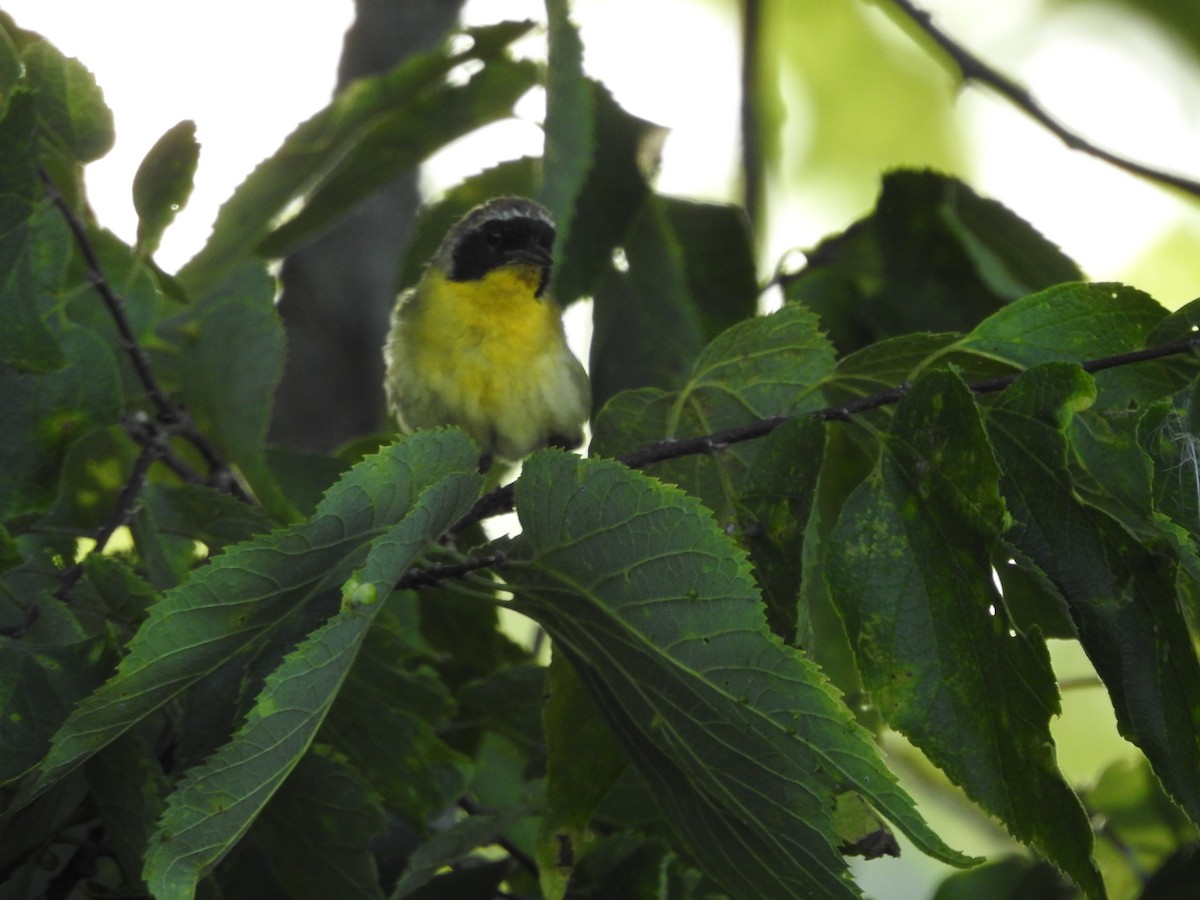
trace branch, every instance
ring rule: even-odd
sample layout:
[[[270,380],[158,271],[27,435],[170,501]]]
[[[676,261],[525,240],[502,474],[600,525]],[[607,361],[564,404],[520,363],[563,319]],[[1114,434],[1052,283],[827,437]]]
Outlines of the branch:
[[[1179,190],[1200,199],[1200,182],[1183,176],[1147,166],[1094,145],[1059,122],[1036,101],[1031,92],[984,62],[933,23],[931,15],[908,0],[889,0],[903,15],[950,57],[957,68],[964,83],[975,82],[989,87],[1057,137],[1070,149],[1080,151],[1144,179]]]
[[[90,240],[86,226],[59,191],[45,168],[39,167],[39,174],[48,198],[64,218],[83,259],[89,279],[106,306],[114,322],[121,346],[128,356],[138,379],[156,411],[158,421],[166,430],[154,433],[143,428],[139,433],[147,438],[143,442],[131,429],[131,434],[142,444],[144,452],[154,445],[155,459],[170,459],[172,469],[189,481],[194,479],[182,474],[189,469],[168,449],[161,437],[177,435],[189,442],[200,454],[209,468],[207,483],[249,503],[250,498],[237,481],[230,467],[210,440],[198,431],[184,407],[174,401],[158,383],[145,350],[139,344],[127,314],[124,301],[112,288],[103,273],[98,256]]]
[[[763,191],[763,171],[760,141],[762,127],[759,106],[762,91],[760,73],[761,53],[762,7],[761,0],[741,0],[741,102],[740,117],[741,139],[741,160],[743,180],[743,204],[754,233],[761,227]]]
[[[618,457],[618,461],[630,468],[640,469],[652,464],[694,455],[718,453],[732,445],[766,436],[790,420],[792,416],[774,416],[708,434],[683,439],[667,438]],[[1189,337],[1147,348],[1085,361],[1079,365],[1088,373],[1200,351],[1200,333]],[[908,394],[912,385],[904,383],[845,404],[829,406],[799,415],[818,417],[825,421],[849,421],[862,413],[897,403]],[[445,579],[460,577],[471,572],[501,564],[504,560],[502,555],[475,558],[464,563],[411,570],[397,585],[397,589],[431,586]],[[496,489],[481,497],[467,514],[446,533],[451,539],[471,525],[489,517],[513,511],[513,488],[511,484]],[[1022,372],[967,383],[967,387],[976,395],[999,392],[1010,386]]]
[[[506,851],[513,860],[535,878],[539,876],[539,869],[534,859],[501,834],[497,833],[490,842]],[[470,815],[477,815],[485,813],[473,799],[466,795],[459,799],[457,806]]]
[[[460,563],[442,564],[421,568],[410,569],[394,586],[394,590],[403,590],[434,586],[444,580],[462,578],[473,572],[494,567],[503,563],[507,559],[503,553],[494,553],[486,556],[470,558]]]
[[[138,497],[146,485],[150,466],[165,454],[167,448],[165,437],[156,434],[154,438],[145,441],[126,481],[119,492],[114,512],[104,524],[97,529],[93,536],[95,543],[95,552],[102,552],[114,533],[121,527],[129,524],[136,509]],[[61,578],[59,587],[54,596],[61,601],[65,601],[85,569],[82,561],[65,570]]]

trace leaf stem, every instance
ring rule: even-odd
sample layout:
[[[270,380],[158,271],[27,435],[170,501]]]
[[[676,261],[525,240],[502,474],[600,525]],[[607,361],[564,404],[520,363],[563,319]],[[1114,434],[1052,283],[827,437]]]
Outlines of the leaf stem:
[[[978,83],[991,89],[1061,140],[1068,148],[1082,152],[1138,177],[1178,190],[1200,199],[1200,182],[1187,177],[1145,165],[1097,146],[1059,122],[1035,99],[1030,91],[983,61],[934,24],[931,14],[908,0],[890,0],[891,4],[909,21],[932,41],[949,57],[959,72],[964,84]]]

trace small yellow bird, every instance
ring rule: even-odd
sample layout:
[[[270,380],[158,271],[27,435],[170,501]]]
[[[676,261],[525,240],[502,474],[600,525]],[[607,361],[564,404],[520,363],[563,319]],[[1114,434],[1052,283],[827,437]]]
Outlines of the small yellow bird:
[[[585,370],[566,344],[559,306],[546,291],[550,275],[555,229],[550,213],[536,202],[517,197],[498,197],[472,209],[448,233],[416,286],[398,296],[384,350],[388,406],[405,432],[428,426],[455,425],[466,431],[482,448],[481,469],[487,470],[494,456],[513,462],[544,446],[579,447],[591,406],[590,385]]]

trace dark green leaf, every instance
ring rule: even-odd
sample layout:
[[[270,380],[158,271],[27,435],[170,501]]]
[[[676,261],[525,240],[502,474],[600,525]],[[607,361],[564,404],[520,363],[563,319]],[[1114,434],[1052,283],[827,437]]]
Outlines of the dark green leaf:
[[[883,339],[911,332],[966,331],[1013,299],[1054,284],[1081,279],[1079,268],[1029,225],[996,201],[983,198],[957,179],[927,171],[902,170],[886,174],[875,211],[810,253],[807,267],[784,280],[787,299],[805,302],[818,312],[835,345],[844,353]]]
[[[658,203],[649,198],[632,224],[626,239],[627,272],[612,268],[596,290],[589,369],[594,404],[597,409],[618,392],[632,388],[656,387],[669,390],[681,387],[703,344],[696,307],[688,288],[681,250]]]
[[[596,148],[595,93],[583,70],[583,46],[577,29],[570,20],[568,0],[546,0],[548,21],[548,65],[546,81],[546,107],[544,166],[541,199],[555,219],[560,260],[570,239],[577,202],[595,158]]]
[[[103,94],[91,72],[77,59],[65,57],[49,43],[37,41],[24,48],[23,55],[27,78],[37,91],[37,114],[43,137],[59,151],[78,163],[91,162],[105,155],[113,145],[115,138],[112,113],[104,102]]]
[[[1047,575],[1068,603],[1082,645],[1109,692],[1121,733],[1145,752],[1168,793],[1198,822],[1200,818],[1200,671],[1184,619],[1175,600],[1174,566],[1155,556],[1104,513],[1080,503],[1067,468],[1067,442],[1063,432],[1073,411],[1090,402],[1093,389],[1086,375],[1071,367],[1045,366],[1027,373],[1002,394],[988,414],[988,432],[1004,471],[1003,490],[1015,523],[1005,536]]]
[[[48,513],[42,520],[43,525],[74,529],[96,529],[106,524],[115,511],[118,497],[130,474],[138,451],[121,426],[113,425],[106,428],[92,430],[69,446],[61,465],[57,497]]]
[[[12,39],[4,27],[5,22],[0,19],[0,98],[7,100],[11,95],[23,73],[23,68],[17,48]],[[0,104],[0,115],[5,111]]]
[[[0,121],[0,182],[5,186],[0,195],[0,364],[44,373],[60,367],[65,358],[53,335],[43,323],[37,302],[38,296],[47,284],[62,279],[57,267],[40,252],[45,233],[33,224],[40,191],[37,164],[37,135],[34,98],[29,92],[18,91],[9,99],[7,113]],[[57,218],[58,210],[44,209]]]
[[[695,202],[661,195],[659,200],[680,247],[689,291],[695,303],[705,339],[710,340],[726,328],[754,315],[757,308],[758,289],[754,246],[745,212],[737,206]]]
[[[689,380],[676,395],[649,390],[625,392],[606,405],[595,422],[592,453],[616,456],[662,438],[686,438],[746,424],[775,415],[793,415],[823,406],[820,383],[833,368],[833,350],[820,332],[815,314],[799,304],[788,304],[775,313],[742,322],[723,333],[701,352]],[[699,495],[724,520],[735,520],[738,498],[729,494],[731,484],[736,491],[761,448],[759,442],[742,442],[711,458],[697,457],[666,463],[656,468],[654,473]]]
[[[111,670],[112,656],[106,652],[107,635],[91,636],[84,633],[72,614],[55,598],[45,597],[39,608],[41,615],[28,632],[16,638],[0,636],[0,745],[6,749],[0,756],[0,785],[6,785],[29,771],[48,748],[50,737],[63,722],[74,705],[96,687]]]
[[[584,854],[585,831],[599,805],[628,764],[619,744],[577,675],[560,655],[555,654],[549,668],[544,715],[547,761],[547,804],[537,848],[541,887],[548,900],[562,900],[577,860]]]
[[[491,844],[528,811],[518,807],[491,814],[472,815],[461,819],[449,828],[435,833],[418,847],[409,860],[408,865],[389,896],[389,900],[399,900],[411,896],[444,868],[458,863],[472,855],[476,849]]]
[[[129,731],[87,761],[84,770],[103,825],[106,846],[111,847],[124,872],[137,879],[156,820],[161,815],[166,795],[169,789],[169,780],[163,772],[150,736],[161,732],[161,726],[142,733],[137,729]]]
[[[269,637],[288,617],[317,598],[334,593],[356,567],[363,566],[368,547],[382,539],[394,523],[410,527],[430,513],[420,492],[428,485],[444,483],[460,487],[459,504],[469,504],[476,479],[463,474],[475,470],[475,451],[462,433],[427,431],[393,445],[357,465],[331,489],[311,520],[235,546],[201,569],[152,608],[150,617],[134,638],[116,676],[79,706],[58,734],[31,794],[39,791],[240,652]],[[336,638],[350,638],[351,626],[330,624]],[[454,511],[437,507],[438,514],[456,518]]]
[[[110,618],[132,629],[137,627],[145,617],[150,607],[161,598],[161,594],[146,581],[130,569],[126,563],[114,556],[93,552],[85,560],[85,579],[75,591],[90,589],[95,593],[97,606]]]
[[[269,531],[272,523],[259,509],[219,491],[198,485],[183,485],[171,487],[152,485],[141,494],[142,504],[153,510],[156,526],[162,533],[202,542],[212,557],[229,545],[238,543]]]
[[[354,494],[365,487],[357,481],[370,474],[370,499],[378,505],[358,509],[353,517],[368,520],[376,531],[367,538],[365,559],[358,555],[355,571],[341,587],[341,609],[286,657],[268,677],[247,717],[229,741],[201,765],[189,770],[169,800],[147,854],[143,875],[156,897],[190,896],[198,881],[243,835],[305,753],[341,689],[366,634],[396,581],[424,548],[467,511],[478,492],[479,476],[470,472],[461,454],[471,445],[460,432],[423,432],[359,465],[339,485]],[[223,559],[234,557],[254,546],[243,543]],[[340,521],[341,530],[353,532],[350,521]]]
[[[1064,900],[1076,894],[1048,863],[1022,857],[1010,856],[968,872],[953,874],[939,886],[933,900],[1028,900]]]
[[[855,646],[864,682],[886,722],[907,736],[974,800],[1001,820],[1016,837],[1036,848],[1075,880],[1089,895],[1102,896],[1104,887],[1091,857],[1092,833],[1083,808],[1057,768],[1049,723],[1059,710],[1055,680],[1043,639],[1035,633],[1022,634],[1013,629],[991,578],[991,554],[1007,524],[1000,492],[1000,469],[992,455],[974,400],[964,383],[953,373],[935,372],[921,378],[898,406],[877,470],[848,497],[833,535],[827,563],[830,587]]]
[[[926,851],[949,861],[964,861],[928,830],[832,689],[812,664],[769,634],[745,556],[692,497],[615,463],[544,452],[529,458],[515,493],[523,531],[512,551],[519,564],[507,572],[518,608],[543,623],[585,684],[696,862],[740,897],[855,896],[836,846],[831,810],[835,794],[852,788],[899,826]]]
[[[589,82],[593,99],[590,103],[596,119],[593,129],[595,144],[594,158],[588,176],[574,202],[569,236],[556,246],[556,265],[552,285],[555,296],[565,304],[583,296],[593,296],[613,267],[613,254],[619,248],[627,248],[630,228],[650,193],[648,180],[657,166],[665,129],[629,114],[618,105],[606,88],[596,82]]]
[[[179,315],[162,324],[159,337],[170,349],[159,364],[164,378],[176,389],[176,397],[188,410],[198,428],[239,468],[264,507],[278,520],[292,516],[287,500],[275,482],[265,459],[265,443],[274,392],[281,376],[285,350],[283,330],[274,307],[275,282],[257,265],[247,264],[220,287]]]
[[[187,202],[193,189],[193,182],[199,159],[200,146],[196,139],[196,127],[194,121],[184,120],[171,128],[156,142],[138,168],[133,180],[133,203],[139,219],[137,237],[137,253],[142,256],[150,256],[155,252],[164,232]]]
[[[444,85],[412,97],[405,105],[388,111],[362,133],[343,157],[337,160],[308,197],[302,209],[265,237],[254,250],[264,257],[283,257],[337,222],[363,199],[428,158],[437,149],[471,131],[510,115],[515,102],[536,83],[537,69],[533,63],[498,57],[488,60],[483,68],[464,85]]]
[[[1149,334],[1166,316],[1166,311],[1144,292],[1117,284],[1075,284],[1057,285],[1011,304],[982,322],[958,344],[960,348],[1025,367],[1052,361],[1081,362],[1143,348]],[[1122,408],[1139,399],[1161,396],[1164,383],[1170,393],[1170,380],[1164,381],[1163,369],[1171,370],[1172,362],[1153,361],[1110,369],[1096,374],[1098,408]]]
[[[793,419],[774,431],[765,439],[741,494],[742,512],[740,535],[755,568],[756,578],[763,591],[769,627],[788,644],[795,643],[798,617],[798,603],[805,550],[804,546],[825,450],[825,430],[821,420],[812,415]]]
[[[405,664],[416,654],[414,625],[385,613],[368,636],[344,689],[332,708],[320,736],[348,758],[382,796],[389,809],[417,829],[452,804],[464,791],[469,771],[468,760],[447,746],[435,731],[448,723],[454,704],[444,684],[427,667],[413,671]],[[417,602],[410,594],[398,600],[406,606]]]
[[[224,281],[228,273],[253,252],[291,203],[313,191],[363,138],[389,120],[396,120],[429,95],[441,96],[447,73],[474,58],[486,63],[504,56],[507,45],[529,31],[533,24],[508,22],[469,32],[473,45],[461,52],[451,52],[449,45],[411,57],[389,73],[357,80],[336,96],[329,106],[300,125],[273,156],[258,167],[220,209],[210,242],[179,272],[179,279],[192,295],[199,298]],[[418,124],[418,134],[426,131],[424,124]]]
[[[337,694],[379,602],[373,590],[357,600],[351,590],[341,611],[304,641],[267,680],[262,693],[234,737],[203,764],[190,770],[171,795],[146,854],[143,875],[153,895],[162,898],[191,897],[198,880],[239,840],[302,757]]]
[[[267,855],[280,885],[296,900],[328,900],[340,897],[382,900],[384,895],[368,844],[386,829],[386,815],[363,777],[335,756],[317,751],[306,754],[264,810],[253,831]]]
[[[61,333],[61,345],[73,364],[58,371],[42,375],[27,373],[0,365],[0,433],[6,437],[0,444],[0,519],[46,509],[58,490],[60,469],[70,446],[93,430],[115,423],[120,413],[121,394],[117,368],[111,348],[85,328],[71,327]]]

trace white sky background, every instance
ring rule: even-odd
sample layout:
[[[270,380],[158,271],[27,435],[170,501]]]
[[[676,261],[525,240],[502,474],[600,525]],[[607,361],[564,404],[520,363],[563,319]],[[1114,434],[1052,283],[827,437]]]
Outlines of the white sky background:
[[[94,71],[116,116],[117,147],[88,170],[89,193],[101,222],[131,241],[137,226],[129,194],[132,176],[143,155],[163,132],[182,118],[196,119],[203,151],[192,200],[164,240],[158,259],[170,271],[201,247],[219,205],[255,164],[275,149],[289,130],[328,101],[344,31],[353,13],[351,0],[322,0],[297,15],[293,0],[216,0],[186,7],[154,0],[0,0],[19,25],[41,32],[66,53],[78,57]],[[1152,27],[1134,20],[1114,27],[1113,10],[1072,9],[1044,26],[1038,0],[925,0],[940,24],[984,57],[1025,83],[1065,122],[1112,150],[1200,177],[1200,84],[1180,49],[1168,46]],[[671,128],[659,185],[666,192],[708,199],[728,199],[736,162],[738,60],[733,8],[671,0],[576,0],[576,14],[587,46],[587,64],[632,112]],[[1002,101],[979,90],[960,94],[956,112],[968,125],[973,187],[1004,202],[1065,248],[1094,280],[1120,279],[1146,248],[1179,223],[1200,233],[1196,206],[1065,148]],[[435,191],[502,157],[540,151],[538,130],[530,124],[505,123],[447,150],[426,167],[426,184]],[[809,247],[866,211],[837,207],[815,194],[774,204],[765,261],[773,262],[789,247]],[[539,0],[470,0],[466,16],[472,21],[542,15]],[[1144,282],[1138,284],[1173,306],[1200,294],[1200,286]],[[910,39],[871,6],[879,28],[901,44]],[[661,39],[686,27],[687,41]],[[522,108],[529,119],[538,116],[536,101]],[[632,19],[650,26],[613,28]],[[803,120],[802,102],[797,102],[792,117]]]

